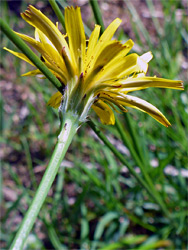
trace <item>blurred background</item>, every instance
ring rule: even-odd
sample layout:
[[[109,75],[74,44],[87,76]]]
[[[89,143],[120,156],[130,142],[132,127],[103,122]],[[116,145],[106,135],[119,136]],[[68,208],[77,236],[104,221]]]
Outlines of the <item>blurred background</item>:
[[[116,34],[117,38],[123,42],[131,38],[135,43],[132,53],[142,54],[151,50],[154,56],[149,66],[148,75],[174,79],[184,80],[185,91],[181,91],[166,89],[149,89],[140,91],[135,95],[150,102],[161,110],[173,125],[169,128],[165,128],[147,115],[131,108],[129,114],[117,115],[124,129],[128,142],[122,140],[116,126],[103,126],[92,111],[91,117],[112,143],[124,156],[141,176],[139,164],[136,159],[135,154],[139,157],[142,162],[175,221],[175,225],[165,217],[160,208],[130,174],[127,168],[119,162],[107,147],[100,141],[92,130],[87,124],[83,125],[76,135],[62,164],[57,177],[33,229],[28,238],[26,249],[167,249],[186,249],[187,243],[187,190],[186,181],[188,177],[188,140],[187,136],[188,128],[188,104],[187,85],[188,55],[187,51],[188,39],[188,9],[186,0],[133,0],[117,1],[99,1],[103,20],[106,28],[116,17],[122,18],[122,23]],[[39,184],[49,160],[57,138],[59,126],[58,110],[46,106],[47,101],[56,90],[48,80],[34,77],[20,77],[23,73],[32,70],[31,66],[3,50],[4,46],[19,52],[13,43],[1,32],[0,76],[1,94],[0,98],[1,114],[1,142],[0,153],[2,169],[2,173],[0,193],[1,197],[1,249],[8,249],[10,244]],[[1,17],[16,31],[34,37],[34,28],[21,19],[20,15],[30,3],[39,9],[54,22],[58,21],[48,1],[37,1],[31,0],[17,1],[1,1]],[[58,0],[59,5],[62,11],[67,5],[80,6],[83,20],[86,26],[86,34],[89,35],[94,27],[95,20],[89,0],[71,1]],[[130,149],[134,144],[134,135],[138,145],[133,154]],[[59,29],[64,32],[60,23]]]

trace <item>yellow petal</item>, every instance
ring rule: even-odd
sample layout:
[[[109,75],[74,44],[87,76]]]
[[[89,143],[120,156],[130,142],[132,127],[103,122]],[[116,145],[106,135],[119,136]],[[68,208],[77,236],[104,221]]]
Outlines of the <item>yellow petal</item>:
[[[67,43],[64,37],[55,25],[43,14],[39,10],[34,7],[30,5],[29,4],[28,10],[27,10],[23,13],[21,13],[22,18],[31,25],[37,28],[43,32],[54,45],[59,52],[60,54],[62,50],[64,46],[65,47],[68,54],[69,54],[69,51]]]
[[[119,53],[115,55],[111,62],[112,65],[118,62],[120,62],[118,61],[124,59],[124,58],[129,52],[132,48],[134,44],[134,43],[130,38],[127,42],[122,45],[122,49]]]
[[[91,59],[91,56],[94,50],[98,40],[100,33],[100,27],[99,25],[95,25],[95,27],[89,39],[88,47],[87,52],[87,60],[86,65],[88,64]]]
[[[183,90],[183,82],[179,80],[173,80],[165,79],[161,78],[144,76],[145,77],[135,77],[129,78],[124,81],[123,81],[116,83],[117,85],[121,86],[122,89],[129,92],[143,89],[151,87],[166,88]]]
[[[32,76],[41,75],[43,78],[44,76],[39,69],[35,69],[37,70],[30,71],[21,75],[22,76]]]
[[[46,50],[41,42],[36,40],[35,39],[24,34],[23,34],[16,32],[15,32],[16,34],[30,45],[39,52],[42,56],[47,58],[48,57],[48,53],[47,55]]]
[[[123,47],[123,45],[119,42],[115,40],[114,41],[110,41],[103,50],[102,50],[97,59],[90,74],[87,74],[87,68],[86,66],[85,75],[85,84],[88,88],[88,84],[90,84],[96,79],[97,75],[102,68],[119,53],[122,51]]]
[[[116,18],[106,29],[102,35],[99,40],[99,47],[100,45],[100,44],[104,44],[106,42],[110,41],[112,38],[117,29],[120,25],[122,21],[120,20],[122,19]]]
[[[44,33],[37,29],[35,33],[37,33],[42,45],[43,45],[43,49],[45,53],[44,55],[49,62],[57,67],[63,72],[65,79],[67,78],[68,80],[68,74],[66,66],[64,61],[62,57],[58,52],[51,42],[44,34]]]
[[[114,125],[115,123],[115,117],[113,112],[109,106],[105,103],[102,101],[100,100],[98,101],[94,104],[92,106],[93,109],[99,117],[102,123],[108,125]]]
[[[17,32],[13,32],[16,34],[25,41],[27,42],[35,48],[38,48],[38,46],[41,46],[40,42],[31,37],[24,34],[22,34]]]
[[[132,47],[134,43],[133,44],[132,40],[128,40],[125,44],[121,44],[120,42],[116,40],[111,40],[113,41],[109,41],[99,55],[94,65],[94,68],[99,65],[106,66],[110,61],[112,65],[116,62],[117,62],[125,57]]]
[[[154,106],[146,101],[134,96],[127,95],[126,94],[124,98],[122,98],[120,97],[115,99],[118,101],[123,105],[128,106],[132,108],[134,108],[146,113],[153,117],[153,118],[163,125],[167,127],[171,125],[170,123],[162,113]]]
[[[64,72],[57,67],[56,67],[52,64],[51,64],[47,61],[46,60],[45,64],[51,71],[51,72],[63,82],[64,85],[66,81],[66,75],[65,77]],[[4,49],[8,51],[19,58],[27,62],[33,66],[35,66],[24,54],[13,51],[4,47]],[[26,76],[28,75],[23,75]]]
[[[74,8],[72,7],[69,7],[65,8],[65,22],[66,30],[68,35],[69,41],[69,46],[71,54],[72,60],[74,57],[75,67],[79,67],[77,69],[77,71],[80,75],[81,72],[83,72],[83,65],[85,54],[86,45],[86,41],[83,23],[82,21],[80,8],[78,7]]]
[[[125,44],[122,45],[119,41],[115,40],[113,40],[106,43],[103,49],[95,60],[95,64],[93,61],[93,66],[92,71],[91,69],[89,74],[88,72],[88,68],[91,68],[91,61],[87,66],[85,72],[85,84],[88,88],[93,86],[92,82],[93,84],[94,82],[96,89],[98,86],[96,81],[98,80],[105,81],[108,80],[104,78],[108,78],[110,79],[109,74],[112,74],[111,79],[114,77],[118,77],[118,70],[115,69],[118,67],[118,69],[120,64],[121,65],[128,59],[125,59],[126,54],[129,52],[133,45],[134,44],[132,40],[128,40]],[[106,70],[108,74],[106,77],[105,76],[105,70],[107,67],[110,71]],[[134,61],[135,66],[137,63],[136,59],[137,61],[138,56],[136,56],[136,57]],[[124,70],[126,66],[127,65],[123,66],[123,70]],[[101,86],[101,82],[97,83]],[[115,68],[113,73],[112,71],[114,67]],[[91,59],[95,58],[93,57],[93,55]],[[116,68],[117,63],[118,65]],[[136,70],[136,68],[133,69]]]
[[[4,49],[11,53],[17,57],[25,61],[33,66],[35,66],[23,53],[19,53],[11,50],[5,47],[2,49]]]
[[[62,99],[62,94],[60,92],[56,92],[50,99],[47,104],[48,105],[54,108],[58,108],[60,106]]]
[[[132,48],[134,44],[134,43],[130,38],[128,41],[123,44],[124,50],[123,48],[122,55],[125,56],[126,56]]]
[[[101,71],[97,76],[97,80],[99,79],[104,81],[105,80],[116,78],[121,78],[129,75],[140,70],[140,68],[138,64],[137,63],[138,55],[134,53],[120,59],[118,57],[116,61],[113,60],[111,61],[106,65],[104,67]]]
[[[112,38],[115,32],[121,23],[121,20],[118,18],[116,18],[107,28],[104,32],[100,38],[91,55],[92,59],[93,58],[91,62],[90,61],[88,66],[87,64],[87,70],[90,74],[91,69],[92,71],[93,66],[95,63],[99,55],[106,45]]]
[[[37,28],[35,28],[35,39],[39,42],[43,44],[48,44],[52,46],[50,47],[52,47],[56,50],[55,46],[53,44],[44,33]]]
[[[113,40],[109,42],[108,43],[105,47],[101,52],[98,57],[93,67],[95,68],[100,65],[103,66],[107,65],[109,61],[113,59],[116,55],[118,55],[119,52],[122,52],[123,48],[123,46],[119,41]]]
[[[105,103],[107,103],[111,108],[112,106],[112,109],[118,113],[122,114],[122,112],[128,112],[128,110],[123,106],[117,102],[116,102],[114,98],[113,100],[109,98],[110,99],[105,99],[104,97]],[[116,106],[122,111],[120,111],[114,106]],[[103,100],[103,98],[99,99],[102,100]]]
[[[43,58],[45,58],[45,64],[51,69],[52,69],[62,76],[63,81],[65,82],[68,77],[68,75],[66,67],[64,62],[62,58],[58,52],[53,45],[49,43],[47,37],[39,30],[34,33],[38,35],[38,40],[39,38],[40,42],[26,35],[15,32],[15,33],[25,41],[27,42],[42,55]]]

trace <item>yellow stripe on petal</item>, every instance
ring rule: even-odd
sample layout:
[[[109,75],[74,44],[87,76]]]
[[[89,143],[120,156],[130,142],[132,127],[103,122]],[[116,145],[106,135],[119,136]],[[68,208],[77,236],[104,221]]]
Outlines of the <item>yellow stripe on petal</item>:
[[[79,74],[84,71],[84,66],[83,64],[85,56],[86,45],[86,41],[83,23],[82,21],[80,8],[78,7],[74,8],[72,7],[69,7],[65,8],[65,22],[66,30],[68,35],[70,52],[71,52],[71,57],[74,58],[75,65],[75,69],[77,66],[77,73]]]
[[[112,110],[107,104],[100,100],[98,101],[94,104],[92,106],[93,109],[99,117],[102,123],[106,125],[114,125],[115,123],[115,118],[114,114]]]
[[[47,104],[48,105],[54,108],[58,108],[60,106],[62,99],[62,94],[60,92],[56,92],[50,99]]]
[[[49,19],[37,9],[34,7],[30,5],[29,4],[28,10],[27,10],[23,13],[21,13],[22,18],[31,25],[37,28],[43,32],[54,45],[59,52],[60,54],[63,48],[64,47],[65,47],[68,54],[69,54],[69,51],[67,43],[63,36],[56,26],[52,23],[50,19]]]
[[[4,49],[11,53],[17,57],[25,61],[33,66],[35,66],[23,53],[19,53],[11,50],[5,47],[2,49]]]
[[[170,123],[162,113],[154,106],[146,101],[134,96],[125,95],[125,97],[123,98],[120,97],[115,99],[118,101],[123,105],[133,108],[137,109],[148,114],[154,118],[156,120],[163,125],[167,127],[171,125]]]

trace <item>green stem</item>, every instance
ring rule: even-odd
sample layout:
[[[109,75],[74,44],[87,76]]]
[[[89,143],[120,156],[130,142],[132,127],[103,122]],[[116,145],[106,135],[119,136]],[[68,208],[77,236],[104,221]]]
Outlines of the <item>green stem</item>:
[[[65,23],[64,20],[64,16],[60,8],[60,7],[64,10],[65,8],[69,6],[66,2],[65,0],[59,0],[61,1],[55,0],[49,0],[49,2],[51,5],[54,11],[58,18],[65,30],[66,31]],[[88,25],[82,24],[84,25],[84,29],[87,36],[90,37],[91,33],[91,30],[86,26]]]
[[[65,24],[64,17],[62,13],[55,0],[49,0],[49,2],[53,9],[55,13],[62,25],[65,30]]]
[[[89,1],[93,11],[96,22],[98,24],[101,26],[101,34],[103,33],[105,29],[102,17],[100,8],[97,0],[91,0]]]
[[[78,118],[71,113],[68,113],[64,116],[59,136],[58,137],[58,141],[56,145],[48,166],[43,177],[38,189],[32,202],[25,216],[13,242],[10,249],[13,250],[19,250],[23,249],[24,244],[31,230],[41,208],[57,173],[60,165],[76,132],[78,127]]]
[[[134,129],[134,125],[131,120],[129,113],[128,112],[123,114],[124,116],[125,121],[128,128],[128,132],[130,133],[133,143],[133,144],[135,148],[136,152],[138,152],[139,158],[143,161],[141,162],[145,163],[144,155],[143,154],[143,150],[142,152],[141,147],[138,140],[138,135],[136,129]]]
[[[157,192],[155,187],[148,173],[147,172],[146,167],[143,162],[142,162],[134,149],[133,145],[130,142],[129,144],[128,138],[125,133],[122,125],[118,119],[116,119],[116,124],[117,130],[118,130],[125,145],[128,145],[129,149],[131,153],[131,154],[140,168],[143,176],[153,194],[155,198],[155,200],[160,206],[164,213],[164,214],[169,215],[169,213],[166,207],[166,206],[161,198],[159,193]]]
[[[29,146],[27,140],[25,136],[21,136],[21,142],[22,142],[25,153],[26,159],[27,164],[30,177],[31,181],[31,187],[33,184],[34,190],[37,190],[37,183],[35,175],[33,171],[33,167],[32,158],[30,152]]]
[[[19,36],[15,34],[9,26],[0,18],[0,27],[2,30],[13,43],[26,55],[41,72],[46,76],[57,89],[61,92],[62,90],[62,85],[59,81],[51,72],[48,68],[38,57],[27,45]]]
[[[129,149],[133,158],[135,159],[136,164],[138,164],[138,166],[143,167],[144,167],[143,165],[143,161],[142,163],[136,151],[135,152],[135,148],[133,146],[132,141],[131,143],[129,136],[128,138],[121,123],[117,117],[116,115],[116,121],[115,125],[122,139],[124,144],[127,146],[128,146]]]
[[[124,157],[108,140],[102,132],[98,129],[94,123],[90,120],[88,123],[89,125],[97,135],[104,143],[114,154],[128,169],[130,172],[137,180],[140,184],[142,186],[147,190],[150,195],[160,206],[165,215],[169,218],[170,216],[169,212],[166,208],[166,207],[163,203],[158,197],[159,196],[155,194],[157,193],[150,187],[151,183],[150,181],[149,184],[145,182],[143,178],[138,174],[136,172],[134,169]]]

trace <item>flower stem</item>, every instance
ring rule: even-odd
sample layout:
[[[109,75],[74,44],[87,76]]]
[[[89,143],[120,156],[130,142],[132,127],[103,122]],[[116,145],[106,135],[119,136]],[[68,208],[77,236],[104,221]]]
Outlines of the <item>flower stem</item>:
[[[24,244],[31,230],[41,208],[57,173],[60,165],[76,132],[78,128],[78,118],[71,113],[67,113],[63,118],[63,122],[62,123],[60,132],[57,143],[48,166],[43,177],[38,189],[32,202],[25,216],[13,242],[10,248],[12,250],[19,250],[23,249]]]
[[[49,0],[49,2],[51,6],[63,27],[66,32],[65,22],[64,21],[64,16],[62,10],[62,9],[64,10],[68,5],[69,7],[68,3],[65,2],[65,0]],[[91,33],[92,33],[90,29],[87,25],[83,24],[84,25],[84,29],[87,36],[90,37]],[[61,10],[60,8],[61,6]]]
[[[135,150],[135,148],[130,140],[130,138],[125,134],[125,130],[124,130],[123,126],[119,120],[117,116],[116,117],[116,121],[115,125],[119,133],[124,144],[125,145],[129,148],[131,154],[135,161],[138,166],[144,167],[144,165],[140,158]]]
[[[97,0],[90,0],[89,2],[91,6],[95,17],[96,23],[100,25],[101,27],[101,34],[103,33],[105,29],[102,17],[101,11]]]
[[[58,5],[55,0],[49,0],[49,2],[53,9],[56,15],[60,21],[64,29],[65,29],[65,25],[64,16],[61,11],[59,7],[58,6]]]

